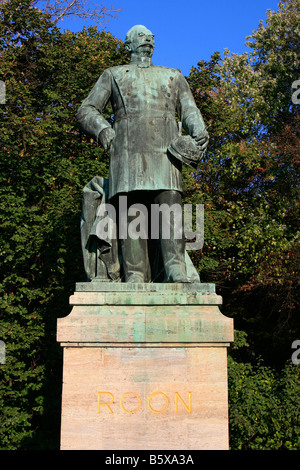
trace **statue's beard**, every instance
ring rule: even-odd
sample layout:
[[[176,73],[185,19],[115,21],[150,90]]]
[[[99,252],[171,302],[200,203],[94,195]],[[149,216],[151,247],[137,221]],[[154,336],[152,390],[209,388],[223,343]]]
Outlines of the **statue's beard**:
[[[152,57],[153,51],[153,47],[150,46],[150,45],[146,45],[144,46],[140,46],[137,51],[139,56],[144,57]]]

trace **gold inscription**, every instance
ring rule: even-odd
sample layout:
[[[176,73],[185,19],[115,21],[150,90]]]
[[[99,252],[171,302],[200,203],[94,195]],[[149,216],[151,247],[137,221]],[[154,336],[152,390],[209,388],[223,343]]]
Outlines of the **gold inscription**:
[[[131,392],[129,392],[122,395],[120,401],[120,406],[123,411],[130,414],[136,413],[140,408],[142,406],[142,402],[140,397],[138,394]],[[135,409],[131,410],[127,410],[123,405],[123,401],[124,397],[128,396],[131,395],[132,395],[137,398],[139,403],[137,407]]]
[[[162,392],[154,392],[149,396],[147,401],[148,407],[153,413],[162,413],[167,410],[167,409],[169,406],[169,400],[167,396],[167,395]],[[151,399],[157,395],[161,395],[165,398],[166,402],[165,406],[164,408],[160,410],[156,410],[152,407],[150,403],[151,403]]]
[[[183,400],[181,396],[180,396],[178,392],[175,392],[175,413],[178,413],[178,399],[179,399],[189,414],[190,412],[191,414],[191,392],[188,392],[188,407],[186,404]]]
[[[114,399],[114,396],[109,392],[98,392],[97,409],[97,413],[100,414],[100,407],[103,406],[107,406],[108,410],[113,414],[113,412],[109,405],[113,403]],[[110,395],[111,399],[109,402],[101,402],[101,395]]]
[[[164,392],[154,392],[147,397],[146,405],[150,412],[158,414],[166,412],[170,404],[170,399]],[[137,393],[131,392],[125,392],[121,397],[119,401],[120,409],[127,414],[132,414],[136,413],[141,409],[143,404],[142,399]],[[100,414],[103,408],[111,414],[115,413],[112,408],[116,403],[113,393],[108,392],[98,392],[97,403],[97,413]],[[188,392],[188,405],[186,402],[178,392],[175,392],[174,399],[174,411],[176,415],[179,411],[179,407],[184,408],[188,413],[192,413],[192,397],[191,392]]]

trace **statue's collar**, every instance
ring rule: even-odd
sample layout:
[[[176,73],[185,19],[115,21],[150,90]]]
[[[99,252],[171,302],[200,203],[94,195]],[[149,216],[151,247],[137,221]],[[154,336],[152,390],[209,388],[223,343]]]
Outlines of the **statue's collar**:
[[[149,67],[153,65],[152,58],[150,57],[143,56],[141,57],[132,57],[130,63],[133,64],[137,65],[138,67],[145,68]]]

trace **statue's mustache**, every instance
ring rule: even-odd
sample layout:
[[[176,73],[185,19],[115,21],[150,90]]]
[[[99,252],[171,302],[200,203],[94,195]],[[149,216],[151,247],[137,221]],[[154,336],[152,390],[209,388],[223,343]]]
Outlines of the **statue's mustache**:
[[[145,44],[140,44],[142,45],[138,46],[138,48],[142,47],[146,47],[147,46],[152,48],[153,49],[154,49],[154,45],[150,43],[143,43]]]

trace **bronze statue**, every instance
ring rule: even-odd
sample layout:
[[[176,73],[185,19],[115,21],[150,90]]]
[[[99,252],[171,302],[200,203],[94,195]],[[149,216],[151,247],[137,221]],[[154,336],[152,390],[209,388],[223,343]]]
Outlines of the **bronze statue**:
[[[145,26],[137,25],[129,30],[126,37],[125,45],[131,56],[130,64],[110,68],[104,71],[77,112],[77,118],[82,129],[110,152],[108,199],[117,209],[119,195],[128,195],[128,205],[142,203],[148,207],[152,204],[181,204],[182,186],[182,178],[181,174],[182,162],[196,164],[208,143],[208,134],[201,114],[196,105],[186,80],[178,70],[153,65],[152,56],[154,49],[154,36]],[[119,239],[124,282],[189,282],[186,269],[184,237],[177,239],[171,236],[169,240],[161,238],[154,249],[149,239]],[[101,113],[110,100],[114,115],[113,127],[105,120]],[[160,268],[153,266],[158,261],[148,254],[152,251],[160,256],[161,261]],[[179,135],[176,113],[187,136]]]

